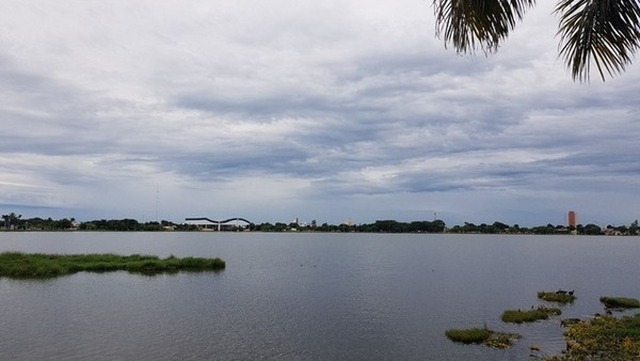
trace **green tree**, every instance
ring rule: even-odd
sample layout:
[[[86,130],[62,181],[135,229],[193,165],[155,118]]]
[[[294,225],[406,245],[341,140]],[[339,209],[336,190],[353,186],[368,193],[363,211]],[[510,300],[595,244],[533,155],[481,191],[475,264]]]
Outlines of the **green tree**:
[[[18,226],[22,215],[17,215],[13,212],[10,212],[12,213],[6,215],[2,215],[2,217],[4,221],[4,228],[7,230],[12,230],[14,226]]]
[[[287,225],[284,223],[280,222],[276,222],[273,228],[273,231],[278,232],[283,232],[287,230]]]
[[[638,220],[633,221],[629,227],[629,233],[630,235],[634,235],[638,234],[639,226]]]
[[[474,224],[475,223],[464,222],[464,226],[462,228],[462,232],[465,233],[476,233],[479,231],[479,227]]]
[[[589,235],[598,235],[602,234],[602,231],[600,227],[594,224],[586,224],[588,225],[584,226],[584,234]]]
[[[558,0],[554,11],[560,17],[557,35],[560,37],[559,55],[570,69],[574,80],[588,81],[591,65],[595,64],[602,81],[608,76],[612,77],[624,71],[627,65],[632,64],[632,57],[640,46],[640,3],[636,0]],[[536,4],[536,0],[433,0],[436,23],[436,36],[444,38],[445,44],[451,43],[458,53],[473,53],[480,48],[485,54],[494,53],[513,29],[518,21],[522,20],[526,12]]]

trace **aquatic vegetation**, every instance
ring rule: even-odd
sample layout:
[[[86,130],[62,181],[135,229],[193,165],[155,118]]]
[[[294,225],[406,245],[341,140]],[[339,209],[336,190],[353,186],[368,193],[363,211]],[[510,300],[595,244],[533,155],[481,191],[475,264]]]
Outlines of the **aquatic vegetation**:
[[[533,308],[529,310],[507,310],[503,312],[501,319],[505,322],[515,323],[534,322],[538,320],[543,320],[547,319],[552,315],[561,315],[561,309],[556,308],[540,306],[537,308]]]
[[[514,340],[520,338],[520,335],[512,333],[506,333],[498,332],[485,328],[470,328],[468,329],[450,329],[445,332],[445,334],[451,341],[467,344],[480,344],[482,343],[490,347],[501,348],[507,348],[511,346]]]
[[[110,254],[78,254],[70,255],[12,252],[0,253],[0,277],[19,278],[47,278],[82,272],[104,272],[122,270],[134,273],[151,274],[176,272],[181,271],[196,271],[219,270],[224,269],[226,265],[224,261],[219,258],[197,258],[193,257],[177,258],[173,256],[163,259],[156,256],[134,254],[129,256]]]
[[[602,316],[572,324],[565,333],[565,338],[567,350],[561,355],[544,359],[550,361],[598,360],[607,360],[628,361],[640,359],[640,314],[636,315],[619,318],[611,316]]]
[[[610,360],[623,361],[640,360],[640,314],[618,318],[610,315],[601,316],[597,315],[594,319],[583,320],[576,318],[569,318],[561,320],[562,326],[567,327],[565,334],[566,350],[561,355],[541,357],[546,361]],[[453,341],[468,344],[484,344],[491,347],[506,348],[511,346],[512,342],[521,336],[515,334],[501,333],[490,330],[486,328],[454,329],[446,330],[446,336]],[[561,314],[561,310],[557,308],[540,306],[529,310],[506,310],[502,315],[502,321],[516,323],[531,322],[547,319],[551,316]],[[600,301],[608,308],[640,308],[640,303],[637,299],[617,297],[601,297]],[[560,298],[560,296],[574,296],[572,292],[538,292],[538,297],[546,301],[563,303],[559,299],[566,300],[570,298]],[[533,352],[540,351],[541,347],[533,344],[529,349]],[[535,358],[541,356],[532,354]]]
[[[492,331],[486,328],[472,328],[468,329],[450,329],[445,332],[446,336],[453,341],[467,344],[476,343],[482,343],[486,341],[491,335]]]
[[[485,343],[487,346],[497,348],[503,349],[511,347],[514,341],[522,337],[521,335],[516,333],[510,333],[496,332],[494,331],[489,339]]]
[[[572,303],[576,300],[576,296],[574,296],[573,291],[561,291],[549,292],[541,291],[537,293],[538,298],[550,302],[556,302],[561,304]]]
[[[640,308],[640,303],[637,299],[620,297],[601,297],[600,300],[607,308]]]
[[[566,318],[561,320],[561,326],[566,327],[573,325],[577,323],[582,322],[582,320],[578,318]]]

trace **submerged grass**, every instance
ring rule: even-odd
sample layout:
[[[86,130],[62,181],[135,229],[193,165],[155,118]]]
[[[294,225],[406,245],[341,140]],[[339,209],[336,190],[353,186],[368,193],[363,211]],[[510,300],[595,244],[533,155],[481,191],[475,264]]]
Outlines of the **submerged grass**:
[[[561,315],[561,310],[557,308],[540,306],[534,309],[528,310],[507,310],[503,312],[501,319],[505,322],[515,323],[534,322],[538,320],[543,320],[547,319],[552,315]]]
[[[562,304],[573,303],[577,297],[573,295],[573,292],[550,292],[540,291],[537,295],[539,299],[550,302],[556,302]]]
[[[496,348],[505,349],[511,347],[514,341],[521,338],[521,334],[513,333],[493,332],[491,336],[485,343],[488,346]]]
[[[104,272],[122,270],[134,273],[153,274],[175,272],[184,270],[191,271],[221,270],[225,268],[225,262],[219,258],[196,258],[192,257],[178,258],[171,256],[162,260],[156,256],[134,254],[129,256],[125,256],[113,254],[81,254],[67,255],[34,253],[30,254],[19,252],[2,252],[0,256],[0,277],[19,278],[47,278],[82,272]]]
[[[507,348],[511,346],[514,339],[520,338],[519,334],[497,332],[486,328],[470,328],[468,329],[450,329],[445,332],[445,334],[451,341],[467,344],[480,344],[482,343],[488,346],[498,348]]]
[[[616,297],[601,297],[600,300],[607,308],[640,308],[640,301],[636,299],[632,298]]]

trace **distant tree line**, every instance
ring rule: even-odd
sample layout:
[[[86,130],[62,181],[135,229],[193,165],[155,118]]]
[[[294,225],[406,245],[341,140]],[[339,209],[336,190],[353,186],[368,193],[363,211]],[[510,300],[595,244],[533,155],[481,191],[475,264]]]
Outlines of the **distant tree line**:
[[[141,223],[134,219],[95,220],[84,222],[76,222],[75,218],[66,218],[55,220],[51,218],[44,219],[39,217],[26,219],[14,213],[2,216],[4,223],[3,230],[28,231],[70,231],[74,230],[87,231],[165,231],[169,230],[184,231],[197,231],[198,227],[193,225],[179,224],[164,220],[160,222],[154,221]]]
[[[407,223],[393,220],[378,220],[371,224],[362,224],[358,225],[350,224],[331,225],[326,223],[319,225],[314,221],[308,224],[302,225],[294,222],[287,224],[278,222],[274,224],[268,223],[264,223],[257,225],[253,225],[252,230],[267,232],[283,232],[288,231],[311,232],[357,232],[380,233],[441,233],[445,231],[445,224],[443,220],[425,221],[415,221]]]
[[[80,223],[78,226],[78,230],[87,231],[121,231],[134,232],[142,231],[146,232],[169,231],[194,231],[198,230],[197,226],[184,224],[176,224],[172,222],[164,220],[160,221],[153,221],[141,223],[134,219],[107,220],[101,219],[103,220],[94,220]]]
[[[365,233],[431,233],[482,234],[528,234],[541,235],[564,234],[593,235],[640,235],[640,228],[637,219],[628,226],[615,226],[609,225],[604,228],[594,224],[584,225],[580,224],[575,227],[548,224],[544,226],[521,227],[517,224],[511,226],[497,221],[491,224],[482,223],[478,225],[466,222],[462,225],[456,225],[447,229],[444,221],[437,219],[432,221],[422,221],[402,222],[394,220],[378,220],[373,223],[366,224],[342,224],[336,225],[325,223],[318,225],[315,220],[302,224],[296,222],[288,223],[279,222],[273,223],[250,224],[246,227],[238,226],[223,228],[228,231],[291,232],[342,232]],[[86,231],[143,231],[147,232],[164,231],[197,231],[202,230],[196,225],[182,223],[180,224],[165,220],[160,221],[140,222],[134,219],[106,219],[78,222],[73,218],[66,218],[55,220],[51,218],[25,218],[13,212],[2,216],[3,222],[2,230],[27,231],[69,231],[73,230]]]
[[[67,218],[56,220],[49,218],[45,219],[39,218],[34,218],[26,219],[22,218],[22,215],[17,215],[13,212],[6,215],[2,215],[4,222],[4,230],[36,230],[47,231],[70,230],[74,229],[75,218]]]
[[[584,225],[580,224],[575,227],[547,224],[546,226],[522,227],[516,224],[512,226],[499,222],[495,222],[491,225],[485,224],[476,225],[472,223],[465,222],[463,226],[457,225],[447,230],[450,233],[469,233],[492,234],[498,234],[502,233],[509,234],[531,234],[540,235],[563,234],[592,235],[636,235],[640,234],[640,228],[638,224],[638,219],[629,226],[615,226],[609,225],[604,229],[595,224],[590,224]]]

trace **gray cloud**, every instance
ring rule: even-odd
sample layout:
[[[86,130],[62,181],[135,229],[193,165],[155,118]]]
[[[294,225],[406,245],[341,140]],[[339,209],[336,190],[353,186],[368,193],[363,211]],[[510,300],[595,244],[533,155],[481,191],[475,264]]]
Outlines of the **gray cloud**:
[[[280,0],[263,7],[244,1],[222,4],[194,0],[188,3],[165,1],[51,4],[44,1],[0,4],[0,125],[4,134],[0,147],[0,209],[18,208],[41,215],[79,211],[74,217],[151,217],[159,188],[163,215],[178,221],[193,214],[220,217],[241,215],[259,221],[287,220],[296,216],[331,221],[429,217],[436,211],[449,223],[503,221],[524,224],[559,222],[569,207],[599,222],[622,223],[637,218],[640,126],[637,97],[640,72],[635,65],[619,78],[606,83],[574,84],[557,58],[554,20],[546,3],[532,12],[495,56],[462,57],[446,49],[433,35],[432,9],[426,3],[352,2],[331,1],[316,5]],[[614,210],[600,207],[608,199],[619,204]]]

